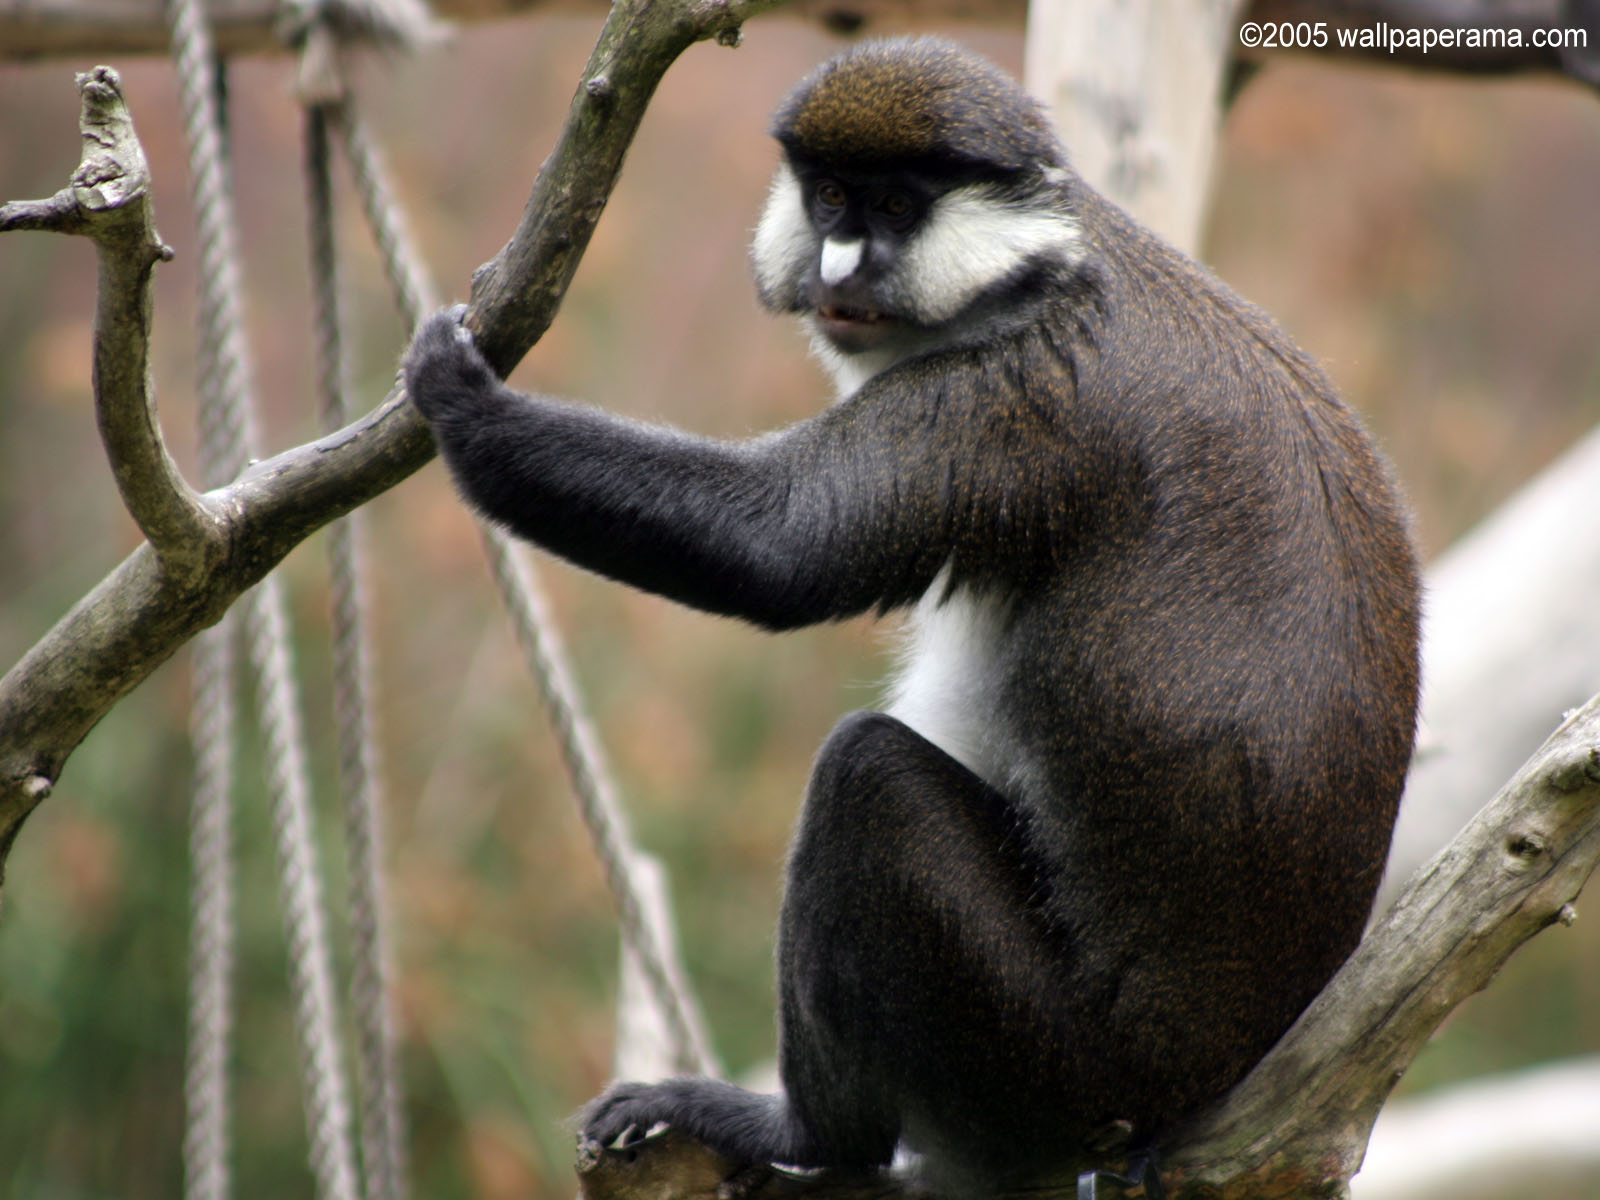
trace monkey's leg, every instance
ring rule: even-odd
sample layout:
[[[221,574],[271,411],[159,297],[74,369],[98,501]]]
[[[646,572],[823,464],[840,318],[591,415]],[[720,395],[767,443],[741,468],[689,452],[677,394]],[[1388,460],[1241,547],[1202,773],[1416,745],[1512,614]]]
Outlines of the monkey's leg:
[[[1072,1131],[1063,1108],[1059,1048],[1070,1045],[1069,933],[1053,924],[1045,908],[1061,867],[1040,847],[1031,820],[1007,798],[903,723],[880,713],[856,713],[841,720],[819,757],[791,857],[780,934],[780,1065],[790,1105],[822,1161],[863,1158],[884,1162],[902,1134],[919,1151],[992,1179],[996,1172],[1028,1174],[1037,1154],[1059,1156]]]
[[[1046,866],[1034,860],[1023,823],[1001,795],[901,722],[880,713],[858,713],[843,719],[820,752],[791,856],[780,934],[780,1061],[786,1094],[760,1097],[712,1080],[678,1079],[655,1085],[620,1085],[595,1102],[586,1117],[586,1135],[606,1145],[631,1127],[641,1136],[657,1123],[671,1124],[738,1162],[867,1169],[888,1163],[907,1120],[926,1121],[960,1141],[961,1158],[975,1163],[992,1153],[1011,1163],[1019,1136],[1062,1137],[1059,1122],[1035,1103],[1044,1077],[1034,1078],[1041,1047],[1060,1043],[1060,1030],[1051,1027],[1053,997],[1062,993],[1035,900]]]

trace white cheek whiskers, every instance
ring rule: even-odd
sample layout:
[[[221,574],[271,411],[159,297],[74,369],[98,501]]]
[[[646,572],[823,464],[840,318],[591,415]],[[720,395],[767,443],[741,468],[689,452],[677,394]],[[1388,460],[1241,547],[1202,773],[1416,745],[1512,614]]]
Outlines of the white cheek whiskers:
[[[816,253],[816,240],[797,180],[787,164],[780,164],[770,186],[768,200],[752,240],[751,261],[760,294],[767,303],[786,307],[809,268],[811,256]]]
[[[919,318],[930,323],[950,319],[983,292],[1012,275],[1031,260],[1048,257],[1069,264],[1080,256],[1081,231],[1074,219],[1054,205],[1025,206],[1004,199],[990,186],[978,184],[952,190],[936,200],[921,231],[909,243],[903,255],[902,277],[906,282],[908,299]]]

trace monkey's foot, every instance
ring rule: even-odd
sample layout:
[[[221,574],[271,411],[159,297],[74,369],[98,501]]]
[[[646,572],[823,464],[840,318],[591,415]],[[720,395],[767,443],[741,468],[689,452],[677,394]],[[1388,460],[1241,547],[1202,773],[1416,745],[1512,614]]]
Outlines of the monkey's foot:
[[[794,1148],[782,1099],[776,1096],[755,1094],[725,1082],[685,1076],[651,1084],[617,1083],[590,1104],[583,1116],[582,1137],[608,1148],[620,1148],[642,1141],[667,1126],[703,1144],[737,1165],[758,1165],[787,1161]]]
[[[613,1085],[589,1104],[583,1115],[581,1140],[611,1150],[629,1149],[662,1132],[674,1123],[670,1118],[679,1106],[667,1091],[669,1084],[618,1083]]]

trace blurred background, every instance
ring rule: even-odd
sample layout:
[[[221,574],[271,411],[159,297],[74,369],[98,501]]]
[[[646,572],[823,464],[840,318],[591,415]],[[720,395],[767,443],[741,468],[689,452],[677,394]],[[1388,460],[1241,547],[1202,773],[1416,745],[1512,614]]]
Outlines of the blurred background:
[[[1275,61],[1248,86],[1226,120],[1204,257],[1226,281],[1276,314],[1368,418],[1416,503],[1418,536],[1430,555],[1450,543],[1600,418],[1600,100],[1554,82],[1446,80],[1328,62]],[[400,1018],[417,1195],[490,1199],[572,1195],[570,1114],[608,1078],[617,951],[614,917],[531,684],[490,585],[475,532],[436,463],[367,508]],[[0,917],[0,1197],[60,1200],[180,1194],[186,926],[189,660],[182,653],[125,700],[88,738],[16,843]],[[543,563],[544,576],[643,841],[670,869],[686,955],[722,1056],[737,1073],[773,1054],[771,954],[782,854],[813,751],[840,712],[876,703],[889,643],[865,621],[772,638]],[[765,119],[791,82],[840,43],[814,26],[775,16],[749,25],[741,50],[695,46],[668,75],[557,322],[512,381],[714,434],[742,435],[807,415],[826,398],[797,330],[757,310],[744,254],[775,159]],[[117,495],[93,429],[89,369],[95,267],[88,242],[36,233],[0,237],[0,664],[9,665],[139,541]],[[384,142],[412,222],[444,293],[464,298],[471,272],[509,237],[598,28],[597,19],[542,16],[475,26],[421,59],[366,62],[359,100]],[[251,341],[271,450],[315,437],[299,131],[289,60],[238,61],[231,76]],[[240,1196],[310,1194],[265,798],[247,782],[236,833],[243,860],[235,1166]],[[1407,1076],[1404,1090],[1600,1049],[1600,920],[1539,936],[1486,991],[1461,1008]],[[117,61],[154,172],[158,226],[179,257],[158,272],[153,365],[166,435],[193,478],[194,238],[173,73],[164,60]],[[74,73],[89,61],[0,66],[0,198],[42,198],[62,186],[78,159]],[[324,539],[314,537],[285,563],[323,812],[322,855],[336,915],[344,889],[331,757]],[[345,282],[360,409],[382,398],[406,339],[345,191]],[[1020,72],[1021,33],[970,27],[954,33]],[[259,747],[250,746],[242,773],[259,780]]]

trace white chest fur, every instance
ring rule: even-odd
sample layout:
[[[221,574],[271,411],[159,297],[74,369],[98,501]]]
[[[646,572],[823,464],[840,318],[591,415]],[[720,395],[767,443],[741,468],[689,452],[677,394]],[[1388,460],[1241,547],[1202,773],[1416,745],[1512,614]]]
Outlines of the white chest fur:
[[[1004,632],[1003,608],[998,601],[960,589],[945,599],[949,569],[942,570],[914,609],[904,631],[899,670],[891,683],[887,711],[995,786],[1004,787],[1011,772],[1002,766],[1005,751],[997,712],[1000,671],[998,664]]]

